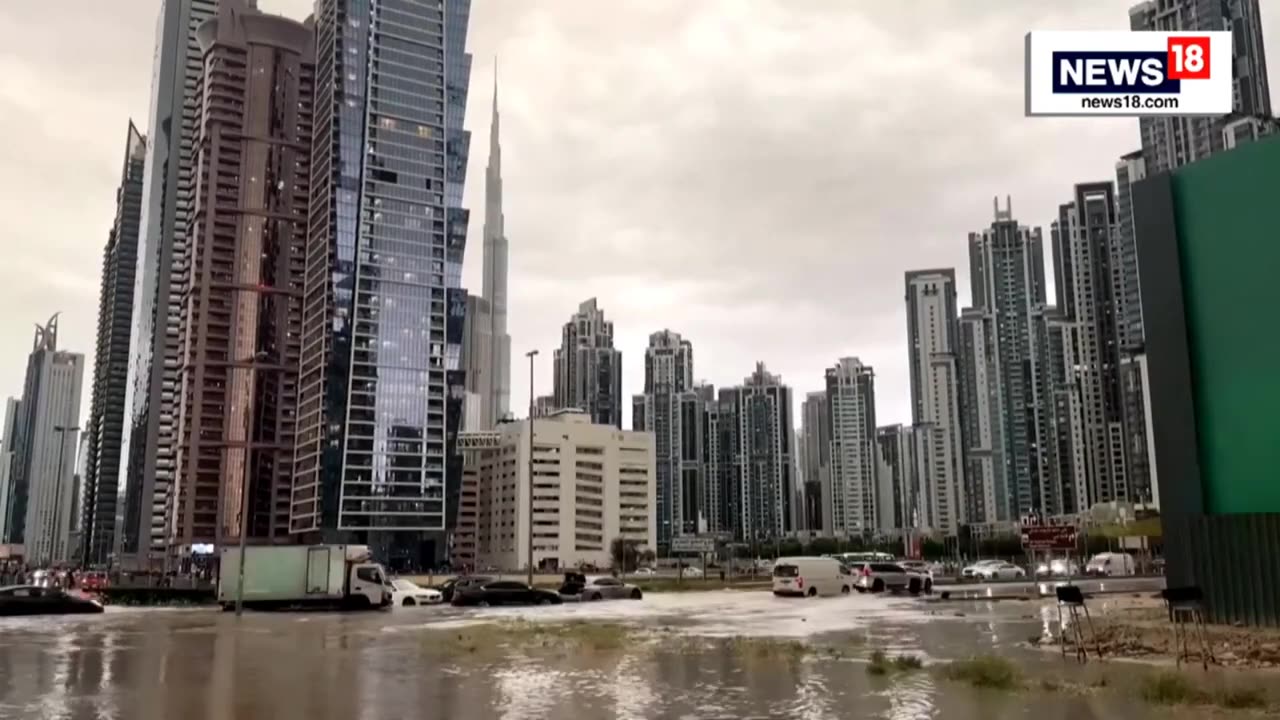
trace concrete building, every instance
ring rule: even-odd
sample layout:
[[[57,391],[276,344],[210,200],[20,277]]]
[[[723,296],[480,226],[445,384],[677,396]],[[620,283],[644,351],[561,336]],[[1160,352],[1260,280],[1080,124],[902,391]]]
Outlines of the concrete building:
[[[70,534],[73,524],[75,466],[84,365],[84,355],[58,350],[58,319],[55,314],[45,326],[37,326],[32,351],[29,357],[20,414],[15,427],[13,477],[10,506],[10,542],[23,544],[27,562],[38,565],[66,562],[71,559]]]
[[[13,485],[16,465],[16,441],[17,425],[22,413],[20,399],[9,397],[6,401],[2,432],[0,436],[0,545],[6,545],[15,542],[10,536],[9,529],[12,525],[11,506],[15,494]]]
[[[875,441],[876,461],[876,504],[878,509],[877,530],[882,535],[898,535],[905,531],[926,531],[923,512],[931,486],[929,475],[932,469],[931,457],[933,453],[929,428],[919,428],[897,424],[877,428]]]
[[[972,308],[993,318],[983,337],[992,356],[987,382],[994,385],[997,398],[990,421],[999,425],[991,433],[993,463],[1000,469],[994,471],[995,517],[987,522],[1013,520],[1044,504],[1040,494],[1047,479],[1042,477],[1045,461],[1041,454],[1046,429],[1039,425],[1035,412],[1039,399],[1037,366],[1041,361],[1034,349],[1033,328],[1037,311],[1045,306],[1046,294],[1042,232],[1019,224],[1011,213],[1011,202],[1002,210],[996,199],[991,227],[969,235]],[[980,425],[982,420],[968,419],[966,425]],[[977,412],[974,408],[966,407],[964,413]]]
[[[357,0],[321,0],[316,3],[316,104],[312,164],[311,224],[307,241],[295,469],[290,528],[300,539],[359,542],[371,545],[379,558],[398,569],[433,567],[448,557],[448,527],[457,516],[463,463],[456,451],[456,435],[464,416],[467,391],[462,355],[468,300],[460,282],[470,214],[461,204],[470,141],[464,123],[472,57],[465,50],[470,2],[373,4]]]
[[[825,391],[807,393],[801,407],[801,437],[802,475],[805,486],[807,529],[820,535],[830,535],[833,530],[831,471],[831,417]]]
[[[1224,149],[1228,139],[1234,140],[1243,135],[1254,137],[1270,129],[1258,119],[1271,117],[1270,96],[1264,49],[1259,0],[1148,0],[1134,5],[1129,12],[1131,29],[1138,31],[1226,31],[1232,33],[1232,65],[1234,109],[1230,115],[1201,117],[1155,116],[1140,118],[1142,149],[1150,175],[1158,174],[1207,157]],[[1231,133],[1224,132],[1231,125]]]
[[[698,492],[697,432],[695,416],[685,417],[680,397],[693,388],[693,353],[691,343],[675,332],[664,330],[650,335],[645,354],[644,393],[633,397],[632,425],[634,430],[652,433],[655,439],[657,498],[657,547],[665,552],[674,536],[699,533],[699,526],[705,524]],[[693,425],[687,433],[684,427],[686,418]]]
[[[508,283],[508,240],[505,233],[505,222],[503,208],[503,191],[496,68],[494,86],[488,163],[485,176],[485,210],[483,230],[483,270],[482,295],[489,303],[487,338],[491,344],[487,355],[489,363],[481,378],[482,422],[486,425],[498,422],[510,413],[511,365],[511,342],[507,330]]]
[[[957,359],[957,306],[954,268],[909,271],[905,274],[908,350],[912,400],[912,421],[915,426],[929,426],[930,478],[932,484],[922,499],[923,524],[932,531],[952,537],[966,520],[967,500],[965,496],[963,449],[961,432],[959,374]]]
[[[233,544],[244,532],[256,541],[289,542],[288,510],[292,486],[304,271],[309,193],[314,85],[314,40],[311,26],[249,9],[243,0],[222,0],[216,17],[201,25],[198,36],[207,67],[198,84],[197,191],[188,226],[182,301],[179,425],[175,475],[167,501],[169,554],[175,558],[190,557],[194,544]]]
[[[83,546],[79,551],[86,564],[106,565],[115,549],[115,541],[122,439],[125,425],[130,343],[145,170],[146,139],[131,122],[128,127],[123,170],[116,196],[116,215],[103,253],[91,404],[84,435],[87,444],[81,483],[82,496],[78,518]]]
[[[763,363],[757,363],[755,371],[738,386],[720,389],[718,407],[714,421],[718,431],[718,459],[725,510],[724,526],[740,542],[781,538],[790,532],[791,507],[794,491],[794,440],[792,414],[792,390],[776,375],[769,373]]]
[[[874,533],[878,527],[876,500],[877,487],[876,478],[874,374],[872,368],[863,364],[856,358],[843,358],[825,372],[826,394],[831,427],[832,533],[840,537],[851,537]]]
[[[612,425],[592,423],[585,412],[561,411],[543,419],[499,424],[479,449],[466,451],[465,472],[474,478],[474,564],[512,570],[527,568],[529,529],[532,521],[534,565],[542,569],[573,568],[585,563],[604,569],[612,565],[610,544],[619,537],[653,549],[656,535],[656,476],[653,437],[650,433],[619,430]],[[530,426],[533,432],[533,479],[529,478]],[[529,510],[532,491],[533,519]]]
[[[540,395],[535,398],[534,403],[534,417],[545,417],[552,414],[557,409],[555,406],[555,399],[553,395]]]
[[[1086,506],[1130,498],[1130,484],[1127,471],[1122,394],[1119,371],[1120,351],[1118,341],[1112,244],[1119,234],[1114,187],[1110,182],[1076,184],[1072,202],[1060,206],[1059,217],[1053,228],[1054,264],[1059,309],[1075,329],[1065,362],[1071,373],[1082,419],[1082,437],[1072,444],[1081,452],[1087,486]]]
[[[123,567],[162,569],[165,544],[165,501],[175,465],[179,377],[179,346],[183,266],[190,215],[195,196],[195,143],[199,122],[195,90],[203,73],[203,58],[196,35],[198,27],[217,12],[217,0],[164,0],[158,18],[143,188],[126,396],[127,415],[122,433],[115,551]]]
[[[964,440],[966,513],[970,523],[991,523],[1008,511],[999,499],[1008,497],[1005,471],[1001,398],[998,383],[996,324],[994,315],[980,308],[963,308],[958,323],[958,340],[960,379],[960,402],[962,409],[962,436]]]
[[[612,425],[620,430],[622,423],[622,353],[614,348],[613,324],[605,319],[603,310],[599,308],[595,297],[580,304],[578,311],[563,327],[561,347],[554,350],[554,396],[557,409],[579,409],[588,413],[595,423]]]

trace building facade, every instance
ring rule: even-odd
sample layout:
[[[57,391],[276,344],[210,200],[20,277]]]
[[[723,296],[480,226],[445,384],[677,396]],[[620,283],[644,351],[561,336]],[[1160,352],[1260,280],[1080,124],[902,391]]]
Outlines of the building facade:
[[[426,567],[447,558],[447,525],[455,515],[461,487],[461,459],[456,452],[456,436],[466,401],[465,372],[461,360],[468,300],[460,282],[469,216],[461,204],[470,142],[464,119],[472,60],[465,49],[470,0],[426,4],[393,1],[375,4],[360,0],[319,0],[315,14],[317,52],[312,187],[304,288],[296,457],[289,529],[305,538],[364,542],[393,567]]]
[[[2,432],[0,436],[0,544],[5,545],[16,542],[11,538],[9,530],[13,524],[12,505],[15,494],[14,482],[16,471],[17,455],[16,441],[17,425],[22,415],[21,400],[10,396],[6,401]]]
[[[875,438],[876,476],[877,532],[882,535],[898,535],[906,531],[917,531],[927,529],[922,519],[922,508],[930,488],[928,473],[932,466],[930,459],[932,452],[928,428],[919,428],[898,424],[876,428]]]
[[[84,355],[58,350],[58,319],[56,315],[43,326],[37,326],[27,368],[23,397],[15,430],[13,479],[10,506],[10,542],[23,544],[27,562],[34,565],[69,562],[73,554],[70,544],[75,502],[74,481],[84,363]]]
[[[175,466],[178,398],[179,339],[181,330],[181,285],[185,272],[186,237],[195,190],[195,143],[199,122],[195,90],[203,73],[202,56],[197,38],[197,28],[216,13],[217,0],[164,0],[158,19],[143,188],[126,397],[127,416],[123,430],[118,491],[118,517],[115,551],[123,567],[162,569],[165,545],[165,502]]]
[[[831,418],[825,390],[807,393],[801,407],[801,470],[804,486],[806,530],[822,535],[830,535],[833,527],[830,453],[831,449]]]
[[[778,376],[768,372],[763,363],[757,363],[755,371],[738,386],[720,389],[718,407],[713,421],[717,431],[717,460],[724,507],[724,529],[741,542],[781,538],[790,532],[791,506],[794,497],[793,458],[795,452],[792,415],[792,391]]]
[[[659,549],[667,549],[673,536],[698,533],[705,519],[701,517],[702,504],[697,490],[699,470],[697,446],[699,438],[694,407],[686,418],[681,397],[693,388],[693,353],[691,343],[675,332],[664,330],[650,335],[645,354],[644,394],[633,396],[632,426],[635,431],[654,433],[656,463],[657,545]],[[694,424],[685,431],[686,420]]]
[[[579,409],[588,413],[595,423],[612,425],[620,429],[622,424],[622,353],[614,347],[613,322],[608,322],[594,297],[581,304],[577,313],[563,326],[561,347],[553,352],[555,406],[560,409]]]
[[[967,516],[967,502],[964,484],[963,445],[961,431],[959,373],[957,350],[957,306],[954,268],[908,271],[905,276],[909,365],[912,399],[913,424],[930,426],[930,479],[933,484],[923,498],[923,524],[934,532],[947,536],[955,535]]]
[[[877,492],[875,438],[876,432],[873,370],[856,358],[843,358],[825,372],[826,402],[830,417],[831,441],[832,533],[840,537],[851,537],[874,533],[878,527],[876,499]]]
[[[498,107],[496,68],[495,75],[488,161],[485,177],[485,211],[483,223],[483,268],[482,295],[488,302],[488,314],[484,316],[488,323],[486,335],[490,346],[486,354],[489,363],[482,367],[480,381],[482,412],[481,423],[486,426],[496,423],[510,414],[511,362],[511,341],[507,329],[508,283],[508,239],[505,233],[505,221],[503,207],[502,156],[499,136],[500,122]]]
[[[128,128],[123,171],[116,195],[116,214],[103,254],[90,413],[85,428],[86,452],[83,462],[80,532],[83,545],[80,552],[84,562],[93,565],[106,565],[114,552],[122,441],[126,416],[130,342],[146,156],[146,139],[131,122]]]
[[[531,522],[534,563],[539,569],[575,568],[586,564],[602,569],[612,565],[611,543],[620,538],[653,549],[656,535],[655,508],[655,459],[652,435],[643,432],[621,431],[611,425],[593,423],[585,412],[561,411],[543,419],[499,424],[481,449],[466,451],[466,473],[474,476],[474,563],[513,571],[527,567]],[[530,429],[532,425],[532,475],[530,479]],[[530,515],[530,492],[532,496],[532,519]]]
[[[960,379],[959,386],[962,411],[962,437],[964,441],[966,514],[970,523],[989,523],[1007,516],[1008,508],[999,500],[1009,496],[1004,472],[1006,467],[1002,433],[1003,428],[998,379],[997,349],[994,314],[980,308],[963,308],[958,323],[958,340]]]

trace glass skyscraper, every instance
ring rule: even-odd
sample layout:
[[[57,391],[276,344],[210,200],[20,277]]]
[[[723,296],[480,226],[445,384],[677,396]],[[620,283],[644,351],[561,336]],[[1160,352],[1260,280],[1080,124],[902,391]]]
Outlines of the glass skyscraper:
[[[393,567],[423,566],[445,558],[446,502],[456,496],[461,468],[453,447],[464,391],[460,358],[466,302],[460,279],[469,216],[461,206],[470,137],[463,127],[471,60],[465,49],[470,0],[319,0],[316,6],[317,58],[315,137],[303,318],[297,449],[290,531],[324,539],[367,542]]]

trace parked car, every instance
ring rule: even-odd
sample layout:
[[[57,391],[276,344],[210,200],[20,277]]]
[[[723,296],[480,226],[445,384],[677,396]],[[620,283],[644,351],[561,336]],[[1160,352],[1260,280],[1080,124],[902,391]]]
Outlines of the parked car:
[[[860,592],[907,591],[917,595],[921,592],[931,593],[933,589],[932,577],[910,570],[897,562],[868,562],[855,566],[856,579],[855,588]]]
[[[424,588],[408,580],[398,578],[391,581],[393,605],[407,607],[439,604],[443,602],[443,595],[441,591],[431,588]]]
[[[691,566],[685,566],[681,571],[684,577],[702,577],[703,575],[701,569]]]
[[[773,564],[773,578],[772,589],[775,596],[799,596],[812,597],[820,595],[848,594],[851,590],[853,578],[845,565],[834,557],[783,557]]]
[[[1132,554],[1105,552],[1095,555],[1087,564],[1085,570],[1086,575],[1114,577],[1115,576],[1126,576],[1133,575],[1135,571],[1135,564]]]
[[[990,565],[1000,564],[1004,561],[988,559],[986,560],[980,560],[970,565],[963,568],[960,575],[964,579],[978,579],[982,578],[980,569]]]
[[[977,567],[976,572],[976,577],[985,580],[1000,580],[1024,578],[1027,572],[1022,568],[1009,562],[998,561]]]
[[[469,584],[464,587],[456,587],[451,601],[454,606],[537,605],[560,604],[564,601],[558,593],[537,588],[532,588],[524,583],[516,581],[495,581],[482,584]]]
[[[586,601],[595,601],[609,599],[642,599],[642,592],[638,587],[625,583],[618,579],[610,576],[586,576],[579,575],[571,580],[566,575],[566,581],[560,590],[560,594],[567,598]]]
[[[20,585],[0,588],[0,616],[42,615],[49,614],[85,614],[102,613],[104,609],[98,601],[83,595],[69,593],[59,588]]]
[[[640,577],[652,577],[656,576],[656,572],[653,568],[649,567],[642,567],[635,570],[634,575]]]
[[[1035,573],[1037,577],[1067,577],[1079,574],[1078,564],[1075,561],[1067,558],[1055,558],[1044,563],[1040,563],[1037,567]]]
[[[481,585],[495,581],[495,577],[484,575],[470,575],[454,578],[449,580],[444,583],[438,588],[441,593],[444,602],[451,602],[456,592],[460,588],[464,588]]]

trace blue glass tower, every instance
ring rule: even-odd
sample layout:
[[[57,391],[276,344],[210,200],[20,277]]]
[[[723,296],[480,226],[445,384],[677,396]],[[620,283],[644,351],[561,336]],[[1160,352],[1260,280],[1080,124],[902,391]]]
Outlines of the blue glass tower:
[[[315,135],[299,394],[298,438],[290,531],[316,539],[369,543],[392,566],[411,568],[435,563],[444,557],[450,500],[456,497],[461,467],[453,448],[464,384],[460,358],[466,295],[459,284],[469,216],[462,203],[470,137],[463,127],[471,60],[465,49],[470,0],[319,0],[316,7],[317,69]]]

